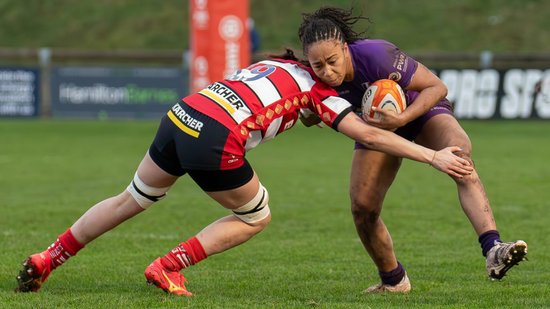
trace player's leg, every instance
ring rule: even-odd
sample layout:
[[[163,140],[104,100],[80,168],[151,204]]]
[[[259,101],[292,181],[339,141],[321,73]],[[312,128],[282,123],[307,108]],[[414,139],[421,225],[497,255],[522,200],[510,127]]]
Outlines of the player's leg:
[[[147,152],[138,168],[136,173],[128,188],[118,195],[100,202],[91,208],[72,225],[71,230],[76,239],[83,244],[87,243],[98,237],[104,233],[112,229],[121,223],[143,211],[149,207],[155,202],[163,198],[178,177],[170,174],[161,169],[151,158]]]
[[[86,244],[130,218],[143,211],[157,200],[163,197],[177,178],[159,168],[151,159],[148,152],[140,164],[134,177],[128,188],[118,195],[108,198],[96,204],[85,213],[51,245],[42,252],[31,255],[23,262],[23,268],[17,277],[18,283],[16,291],[23,292],[37,291],[54,269],[61,265],[71,257],[77,254]]]
[[[487,269],[489,276],[498,279],[502,278],[508,269],[520,262],[525,256],[527,249],[526,243],[522,241],[515,242],[503,249],[494,218],[491,207],[481,180],[475,169],[471,174],[462,178],[453,178],[457,185],[459,199],[463,210],[474,228],[482,247],[482,254],[487,257]],[[426,122],[415,142],[427,147],[438,150],[451,145],[461,146],[462,151],[459,155],[473,163],[471,142],[467,134],[453,116],[448,114],[440,114],[432,117]],[[499,253],[495,252],[500,248]]]
[[[366,292],[381,292],[386,291],[407,292],[411,289],[404,269],[395,256],[391,237],[380,215],[385,195],[396,175],[401,163],[401,159],[379,152],[360,148],[355,150],[352,161],[350,181],[350,194],[353,218],[359,236],[365,248],[378,268],[382,283],[369,288]]]
[[[477,234],[479,235],[490,230],[496,230],[496,226],[492,211],[482,183],[475,168],[471,175],[460,178],[452,178],[456,181],[458,188],[459,199],[464,211],[471,222]],[[415,141],[420,144],[426,147],[439,150],[450,145],[455,145],[462,148],[462,152],[458,155],[468,160],[473,164],[471,157],[472,148],[470,140],[468,136],[453,116],[446,114],[440,114],[429,119],[424,125],[419,135]]]
[[[232,210],[233,214],[220,219],[206,227],[196,235],[203,244],[208,255],[219,253],[243,243],[263,230],[270,221],[271,216],[268,204],[268,193],[266,188],[262,186],[256,174],[254,174],[253,178],[245,185],[236,189],[219,192],[207,192],[208,195],[225,207]]]
[[[179,272],[183,269],[191,266],[210,256],[224,251],[239,245],[245,242],[264,229],[269,222],[271,217],[268,202],[268,194],[246,160],[244,165],[236,170],[222,171],[189,171],[190,175],[209,196],[226,208],[232,210],[233,214],[222,218],[212,223],[203,229],[199,233],[178,245],[164,256],[157,259],[144,271],[147,281],[172,294],[188,296],[192,295],[185,287],[185,278]]]

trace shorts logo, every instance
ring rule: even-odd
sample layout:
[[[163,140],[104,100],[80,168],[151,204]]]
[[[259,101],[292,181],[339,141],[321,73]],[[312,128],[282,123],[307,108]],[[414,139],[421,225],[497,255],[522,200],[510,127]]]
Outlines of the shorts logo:
[[[187,114],[183,108],[179,104],[175,104],[167,114],[174,124],[180,128],[184,132],[196,138],[198,138],[204,124],[200,121]]]
[[[232,154],[230,155],[231,157],[231,159],[228,159],[227,162],[229,164],[235,163],[235,162],[239,161],[239,158]]]

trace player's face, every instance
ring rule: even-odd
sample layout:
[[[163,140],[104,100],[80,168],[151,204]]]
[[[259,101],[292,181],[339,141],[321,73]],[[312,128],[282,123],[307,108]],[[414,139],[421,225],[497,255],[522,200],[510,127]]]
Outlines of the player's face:
[[[336,40],[326,40],[324,41],[319,41],[311,44],[308,49],[307,54],[307,58],[315,73],[320,79],[331,87],[335,87],[341,85],[349,73],[347,72],[349,55],[348,52],[347,45]]]

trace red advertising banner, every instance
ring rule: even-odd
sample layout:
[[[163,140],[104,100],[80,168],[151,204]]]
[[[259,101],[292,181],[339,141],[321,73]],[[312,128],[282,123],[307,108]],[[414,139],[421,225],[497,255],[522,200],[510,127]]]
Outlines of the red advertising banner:
[[[190,29],[191,33],[190,82],[190,93],[197,92],[212,82],[223,79],[237,70],[250,64],[250,37],[247,23],[249,11],[249,5],[248,0],[190,0],[190,7],[191,20]]]

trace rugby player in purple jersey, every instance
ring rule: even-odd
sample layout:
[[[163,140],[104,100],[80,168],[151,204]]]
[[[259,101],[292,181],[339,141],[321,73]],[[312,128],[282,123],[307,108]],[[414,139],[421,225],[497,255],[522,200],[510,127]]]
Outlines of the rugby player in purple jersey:
[[[378,119],[363,116],[368,123],[384,129],[397,129],[395,133],[426,147],[434,149],[441,149],[450,145],[458,145],[463,149],[458,155],[473,163],[471,158],[472,148],[470,139],[453,115],[452,104],[446,99],[447,89],[441,80],[423,65],[412,58],[388,41],[362,38],[352,27],[357,21],[367,18],[352,15],[352,11],[331,7],[324,7],[310,14],[303,14],[303,20],[298,32],[303,48],[303,52],[317,76],[323,81],[336,89],[340,95],[360,110],[362,97],[369,84],[380,79],[393,79],[405,90],[408,108],[400,114],[383,110],[378,110],[383,116]],[[381,282],[367,289],[366,292],[410,292],[411,286],[407,273],[395,255],[391,237],[380,215],[385,195],[400,168],[401,158],[368,149],[356,142],[351,169],[350,186],[351,207],[355,225],[361,241],[379,270]],[[490,278],[501,279],[511,267],[525,259],[527,245],[524,241],[506,242],[501,241],[487,196],[478,174],[475,170],[471,175],[461,178],[452,177],[457,185],[459,200],[463,210],[470,221],[476,233],[486,260],[486,270]]]

